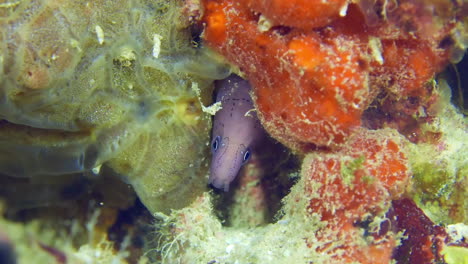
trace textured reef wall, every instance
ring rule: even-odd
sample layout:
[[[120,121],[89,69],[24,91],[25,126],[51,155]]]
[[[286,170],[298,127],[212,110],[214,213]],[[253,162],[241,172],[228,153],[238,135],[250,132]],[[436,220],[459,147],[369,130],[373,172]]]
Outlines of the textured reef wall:
[[[453,106],[450,95],[460,92],[457,101],[463,101],[460,79],[442,71],[463,59],[467,44],[468,3],[464,1],[434,0],[307,0],[122,0],[78,1],[27,0],[0,2],[0,247],[14,248],[21,264],[37,257],[45,263],[449,263],[468,263],[468,126],[463,103]],[[220,194],[208,189],[209,145],[211,124],[213,80],[225,78],[233,71],[252,83],[252,97],[258,117],[269,135],[283,145],[265,146],[264,152],[277,158],[254,161],[246,165],[228,194]],[[458,76],[467,70],[459,68]]]
[[[450,103],[450,90],[445,75],[437,76],[450,63],[457,63],[462,59],[467,43],[466,22],[467,2],[435,1],[320,1],[204,0],[202,6],[205,44],[223,55],[252,83],[254,100],[259,117],[269,134],[301,157],[302,166],[299,172],[289,174],[297,181],[282,201],[283,206],[273,223],[257,223],[257,227],[222,224],[209,212],[211,200],[206,196],[162,222],[172,223],[172,228],[162,225],[169,237],[161,249],[164,262],[201,263],[466,263],[468,256],[466,247],[468,156],[466,141],[468,128],[463,108],[458,109]],[[244,200],[258,200],[258,192],[244,192]],[[230,214],[230,218],[248,218],[253,216]]]

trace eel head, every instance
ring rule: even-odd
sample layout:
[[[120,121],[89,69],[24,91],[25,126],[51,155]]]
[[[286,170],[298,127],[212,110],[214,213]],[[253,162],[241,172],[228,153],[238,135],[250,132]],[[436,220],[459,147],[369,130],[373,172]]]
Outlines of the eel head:
[[[209,181],[215,188],[222,189],[227,192],[230,184],[235,178],[244,164],[249,160],[251,153],[249,146],[231,141],[229,137],[216,136],[212,141],[211,145],[211,149],[213,157],[211,165],[211,171]]]

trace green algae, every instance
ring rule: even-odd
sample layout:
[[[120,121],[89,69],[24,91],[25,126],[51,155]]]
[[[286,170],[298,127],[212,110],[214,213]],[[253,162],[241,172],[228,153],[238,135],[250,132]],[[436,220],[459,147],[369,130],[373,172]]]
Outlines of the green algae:
[[[341,175],[343,178],[343,182],[347,185],[352,187],[353,183],[355,179],[355,174],[356,170],[362,169],[365,161],[365,157],[361,155],[361,157],[351,160],[348,162],[341,162]],[[372,177],[368,176],[367,176],[365,180],[370,182]]]

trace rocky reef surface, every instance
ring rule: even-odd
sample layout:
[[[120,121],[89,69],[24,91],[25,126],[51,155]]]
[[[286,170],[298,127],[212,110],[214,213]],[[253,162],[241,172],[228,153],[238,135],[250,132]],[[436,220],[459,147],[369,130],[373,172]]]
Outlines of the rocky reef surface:
[[[43,263],[451,263],[468,263],[468,126],[466,116],[466,60],[468,5],[466,1],[433,0],[377,1],[319,0],[208,0],[80,1],[0,1],[0,214],[0,246],[24,264],[36,257]],[[270,136],[279,143],[272,149],[265,145],[264,153],[275,155],[246,164],[228,193],[219,193],[208,188],[209,149],[212,107],[213,81],[227,77],[233,71],[252,83],[252,97],[259,119]]]

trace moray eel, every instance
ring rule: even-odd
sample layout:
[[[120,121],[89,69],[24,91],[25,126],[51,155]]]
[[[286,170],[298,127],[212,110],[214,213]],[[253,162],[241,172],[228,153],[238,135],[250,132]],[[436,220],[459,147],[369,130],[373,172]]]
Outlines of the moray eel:
[[[230,183],[235,179],[243,165],[248,162],[255,153],[259,144],[266,135],[266,134],[257,117],[251,97],[249,93],[251,89],[249,82],[236,75],[232,75],[227,78],[219,81],[215,81],[215,86],[218,91],[216,101],[221,103],[222,108],[216,114],[214,118],[211,143],[212,159],[210,171],[209,183],[216,188],[228,191]]]

